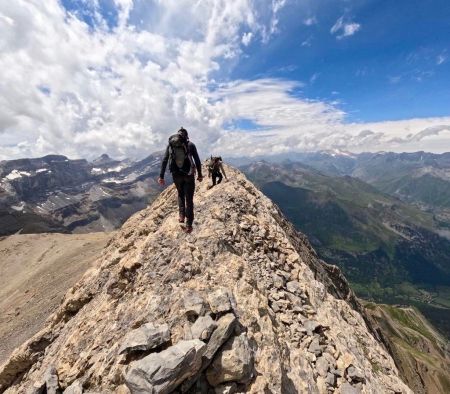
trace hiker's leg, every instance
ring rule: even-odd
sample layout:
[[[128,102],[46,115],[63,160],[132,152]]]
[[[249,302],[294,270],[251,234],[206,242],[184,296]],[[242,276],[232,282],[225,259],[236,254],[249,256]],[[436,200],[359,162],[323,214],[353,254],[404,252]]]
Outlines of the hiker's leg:
[[[212,178],[213,186],[217,185],[216,184],[216,179],[217,175],[214,171],[212,174]]]
[[[223,178],[222,174],[220,172],[217,174],[218,178],[218,182],[216,183],[220,184]]]
[[[186,203],[186,217],[187,221],[186,223],[188,227],[193,225],[192,224],[194,219],[194,207],[193,200],[195,188],[195,177],[193,176],[187,176],[185,177],[184,188]]]
[[[183,176],[175,175],[174,174],[173,179],[174,183],[176,187],[178,194],[178,202],[179,212],[180,216],[185,216],[185,198],[184,181]]]

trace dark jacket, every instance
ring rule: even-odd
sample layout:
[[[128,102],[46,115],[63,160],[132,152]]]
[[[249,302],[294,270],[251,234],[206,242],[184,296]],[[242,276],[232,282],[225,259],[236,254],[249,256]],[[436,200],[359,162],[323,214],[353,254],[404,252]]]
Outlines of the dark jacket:
[[[188,153],[194,161],[196,169],[197,169],[198,177],[202,177],[202,170],[201,163],[195,144],[189,141],[187,144]],[[161,166],[160,178],[164,179],[164,176],[169,159],[170,155],[170,145],[168,145],[165,152]],[[188,158],[186,158],[183,169],[187,174],[189,172],[191,164]],[[169,168],[170,172],[173,174],[176,169]]]

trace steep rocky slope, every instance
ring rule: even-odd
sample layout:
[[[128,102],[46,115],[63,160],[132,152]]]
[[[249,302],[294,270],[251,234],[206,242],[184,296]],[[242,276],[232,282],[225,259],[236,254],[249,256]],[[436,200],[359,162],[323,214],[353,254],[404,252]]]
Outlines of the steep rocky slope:
[[[47,318],[59,306],[64,295],[82,276],[86,270],[98,257],[112,234],[102,233],[92,233],[88,234],[23,234],[10,236],[0,240],[0,364],[6,359],[14,349],[41,329]]]
[[[209,190],[204,182],[197,187],[196,202],[197,219],[194,233],[187,235],[180,231],[177,219],[175,192],[171,186],[151,206],[130,218],[110,242],[97,263],[67,294],[61,306],[49,320],[45,328],[17,350],[0,368],[0,387],[8,393],[55,392],[59,387],[67,393],[94,392],[136,393],[201,392],[229,393],[238,392],[261,393],[407,393],[411,392],[399,377],[393,360],[377,339],[376,332],[338,269],[320,262],[304,236],[296,232],[270,200],[265,197],[238,171],[228,167],[227,172],[231,181]]]
[[[415,308],[385,305],[379,305],[368,303],[365,308],[378,322],[382,330],[382,335],[394,358],[402,376],[416,394],[435,393],[450,393],[450,347],[448,341],[437,332]]]

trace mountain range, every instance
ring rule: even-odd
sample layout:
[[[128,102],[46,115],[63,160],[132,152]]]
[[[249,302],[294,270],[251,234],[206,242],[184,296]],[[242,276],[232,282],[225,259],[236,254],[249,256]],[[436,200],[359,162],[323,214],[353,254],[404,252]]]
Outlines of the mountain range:
[[[161,160],[161,154],[155,153],[140,161],[114,160],[105,154],[91,162],[84,160],[71,160],[64,156],[51,155],[40,158],[15,160],[0,162],[0,235],[7,235],[20,231],[24,233],[49,232],[79,232],[110,231],[119,227],[132,214],[148,205],[160,192],[156,180]]]
[[[450,198],[450,153],[439,155],[421,152],[400,154],[390,153],[366,153],[358,155],[346,152],[329,151],[267,157],[262,160],[255,158],[243,158],[236,160],[246,174],[268,196],[276,202],[298,230],[306,233],[322,258],[341,267],[359,296],[380,302],[417,305],[446,335],[450,336],[450,271],[449,210],[447,202]],[[110,231],[119,227],[133,213],[147,206],[162,190],[156,183],[162,155],[155,153],[140,161],[116,160],[104,155],[90,162],[85,160],[71,160],[63,156],[53,155],[35,159],[26,159],[0,162],[0,234],[48,232],[66,232],[83,233],[95,231]]]

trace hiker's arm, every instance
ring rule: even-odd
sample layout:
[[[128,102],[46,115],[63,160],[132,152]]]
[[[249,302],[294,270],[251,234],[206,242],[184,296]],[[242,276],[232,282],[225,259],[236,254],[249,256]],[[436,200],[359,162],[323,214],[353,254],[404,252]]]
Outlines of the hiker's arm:
[[[168,162],[169,158],[169,145],[168,145],[165,152],[161,165],[160,178],[160,179],[164,179],[164,176]]]
[[[226,179],[227,179],[226,172],[225,174],[224,168],[222,163],[220,163],[220,167],[221,171]]]
[[[202,168],[200,159],[195,145],[194,144],[190,144],[191,152],[192,157],[194,160],[198,175],[199,178],[203,178],[202,173]]]

